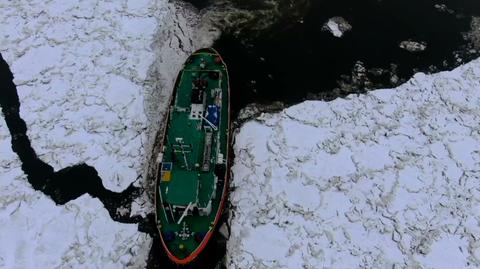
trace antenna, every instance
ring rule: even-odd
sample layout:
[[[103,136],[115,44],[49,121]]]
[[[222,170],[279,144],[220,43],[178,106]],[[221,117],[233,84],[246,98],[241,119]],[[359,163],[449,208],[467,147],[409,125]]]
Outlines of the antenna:
[[[216,131],[218,131],[218,128],[216,126],[203,116],[201,114],[200,117],[207,122],[210,126],[211,127]]]

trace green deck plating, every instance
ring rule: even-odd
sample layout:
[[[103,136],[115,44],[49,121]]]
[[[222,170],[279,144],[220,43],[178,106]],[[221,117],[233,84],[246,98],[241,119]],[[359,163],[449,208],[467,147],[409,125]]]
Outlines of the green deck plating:
[[[209,49],[202,49],[191,55],[185,64],[177,80],[169,112],[165,135],[161,152],[159,158],[156,199],[157,209],[157,225],[170,258],[176,262],[186,263],[192,260],[201,250],[205,246],[209,233],[213,230],[223,205],[228,166],[227,158],[228,154],[229,126],[229,89],[227,69],[223,61],[216,51]]]

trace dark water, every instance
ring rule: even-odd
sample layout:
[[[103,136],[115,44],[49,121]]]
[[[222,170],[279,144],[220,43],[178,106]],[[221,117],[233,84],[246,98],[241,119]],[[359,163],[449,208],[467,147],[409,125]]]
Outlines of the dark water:
[[[280,12],[277,21],[264,31],[256,32],[243,24],[241,29],[228,29],[213,46],[222,53],[229,67],[232,85],[233,107],[237,111],[250,103],[270,103],[274,101],[281,101],[287,104],[298,103],[305,99],[317,98],[330,99],[353,92],[362,92],[366,89],[395,86],[405,81],[418,71],[427,72],[435,72],[449,69],[479,56],[478,52],[469,53],[471,46],[463,37],[463,33],[470,30],[471,15],[480,15],[480,1],[470,0],[435,1],[429,0],[342,0],[328,1],[309,1],[307,9],[304,0],[293,18],[290,11]],[[346,19],[353,28],[341,38],[336,38],[330,33],[322,30],[322,26],[330,17],[340,16]],[[399,48],[399,42],[409,40],[427,42],[427,49],[422,52],[412,53]],[[352,71],[357,61],[361,61],[367,70],[366,82],[355,85],[351,79]],[[434,4],[445,4],[453,13],[436,9]],[[258,7],[255,3],[250,6],[244,4],[241,8],[254,10]],[[400,79],[393,83],[389,80],[394,74]],[[460,56],[461,62],[457,61],[456,53]]]

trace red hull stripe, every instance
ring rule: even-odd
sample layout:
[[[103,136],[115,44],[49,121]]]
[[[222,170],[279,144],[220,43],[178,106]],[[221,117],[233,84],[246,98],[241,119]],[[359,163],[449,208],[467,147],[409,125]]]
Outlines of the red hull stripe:
[[[217,225],[224,208],[226,200],[228,189],[229,184],[231,160],[228,160],[227,164],[227,168],[222,198],[212,229],[208,232],[206,236],[202,242],[192,254],[183,259],[178,258],[170,252],[163,238],[161,231],[159,229],[160,238],[163,246],[170,260],[175,263],[181,265],[185,265],[193,261],[203,250],[207,245]],[[228,129],[229,131],[227,151],[227,156],[229,156],[229,148],[231,136],[230,119],[230,85],[228,85],[228,93],[229,97],[228,104],[228,109],[229,113],[228,118]],[[226,65],[219,53],[215,50],[211,48],[220,58],[223,64]],[[164,137],[165,135],[166,128],[164,131]],[[228,76],[228,68],[226,71]],[[155,198],[155,205],[156,203],[156,196]]]

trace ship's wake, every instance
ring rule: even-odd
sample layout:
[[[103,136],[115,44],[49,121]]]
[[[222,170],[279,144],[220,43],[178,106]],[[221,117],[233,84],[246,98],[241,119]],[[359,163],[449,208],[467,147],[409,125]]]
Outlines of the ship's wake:
[[[249,40],[258,36],[271,33],[274,28],[281,22],[285,26],[303,21],[303,18],[307,11],[310,4],[310,0],[299,0],[295,1],[291,0],[250,0],[246,1],[238,0],[211,0],[207,6],[200,6],[192,0],[185,0],[200,9],[200,13],[205,23],[225,34],[229,34],[238,38],[244,43]]]

